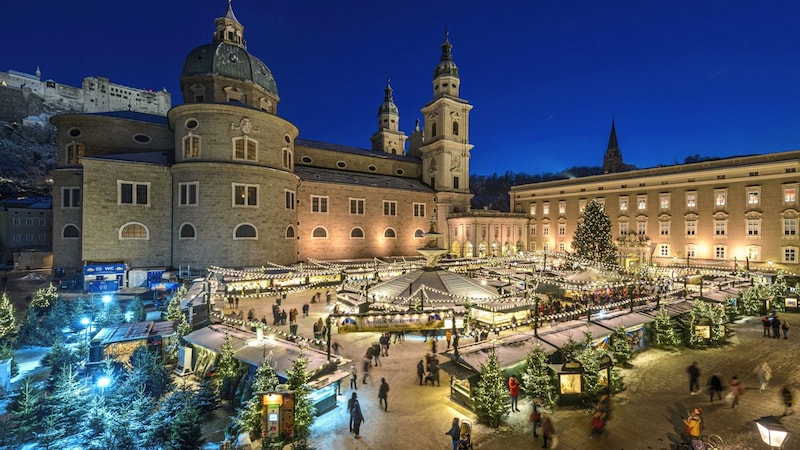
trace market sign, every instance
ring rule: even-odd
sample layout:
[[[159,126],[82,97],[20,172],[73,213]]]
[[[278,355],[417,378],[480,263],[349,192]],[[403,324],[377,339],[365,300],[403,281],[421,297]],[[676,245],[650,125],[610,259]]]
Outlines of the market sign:
[[[343,315],[336,316],[331,314],[331,319],[335,321],[339,333],[352,332],[379,332],[400,331],[433,330],[444,328],[443,311],[434,311],[430,312],[394,313]]]

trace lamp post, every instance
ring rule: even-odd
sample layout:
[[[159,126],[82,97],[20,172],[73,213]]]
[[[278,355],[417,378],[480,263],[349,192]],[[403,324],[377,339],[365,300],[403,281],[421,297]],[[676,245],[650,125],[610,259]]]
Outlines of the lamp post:
[[[754,421],[757,429],[763,442],[771,448],[782,448],[788,437],[789,433],[785,427],[776,416],[766,416]]]

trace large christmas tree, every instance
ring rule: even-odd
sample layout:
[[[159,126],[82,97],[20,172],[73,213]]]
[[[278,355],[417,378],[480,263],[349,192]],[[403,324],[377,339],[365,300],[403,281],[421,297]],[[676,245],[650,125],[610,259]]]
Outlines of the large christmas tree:
[[[613,242],[610,219],[604,210],[603,205],[595,200],[591,200],[587,205],[580,220],[572,242],[572,246],[577,256],[596,262],[612,264],[616,264],[617,249]]]
[[[499,363],[496,352],[493,348],[489,354],[488,360],[481,365],[480,378],[473,392],[474,402],[477,416],[479,421],[493,428],[499,427],[509,412],[509,401],[507,383],[503,374],[499,367]]]

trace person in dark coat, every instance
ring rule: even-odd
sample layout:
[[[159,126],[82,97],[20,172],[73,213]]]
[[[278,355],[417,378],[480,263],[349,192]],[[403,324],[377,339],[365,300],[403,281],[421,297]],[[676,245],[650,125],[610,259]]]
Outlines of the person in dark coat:
[[[771,325],[773,334],[773,338],[777,339],[780,338],[780,329],[781,323],[780,319],[776,316],[772,318]]]
[[[763,330],[763,336],[765,337],[769,337],[770,335],[770,329],[771,325],[769,317],[765,316],[762,320]]]
[[[699,379],[700,375],[700,370],[698,366],[697,367],[697,362],[693,362],[686,370],[689,375],[690,379],[690,394],[693,395],[700,391]]]
[[[713,402],[714,395],[716,393],[719,400],[722,400],[721,393],[723,389],[722,381],[719,375],[715,373],[710,377],[709,382],[710,401]]]
[[[445,435],[451,436],[452,442],[453,450],[457,450],[458,443],[460,436],[460,426],[458,418],[454,418],[451,427],[449,431],[445,432]]]
[[[354,431],[353,426],[353,418],[352,414],[353,406],[354,402],[357,401],[357,393],[353,392],[351,397],[352,398],[348,399],[347,406],[349,417],[349,430],[351,433]]]
[[[386,378],[381,378],[381,384],[379,388],[378,396],[379,400],[379,405],[382,405],[384,407],[384,411],[388,411],[388,396],[389,386],[385,379]]]
[[[425,373],[425,369],[424,365],[423,360],[420,360],[417,365],[417,373],[419,380],[419,385],[423,385],[423,380]]]
[[[353,425],[353,430],[355,434],[355,439],[360,439],[360,426],[365,420],[361,410],[360,405],[356,398],[351,409],[351,414]]]

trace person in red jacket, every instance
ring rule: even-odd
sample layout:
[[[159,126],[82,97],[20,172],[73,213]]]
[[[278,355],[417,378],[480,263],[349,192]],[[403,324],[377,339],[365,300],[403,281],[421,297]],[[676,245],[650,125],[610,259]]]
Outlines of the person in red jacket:
[[[515,376],[511,376],[508,381],[509,389],[509,394],[511,398],[511,406],[512,412],[519,412],[520,410],[518,407],[518,398],[520,391],[520,385],[518,380]]]

